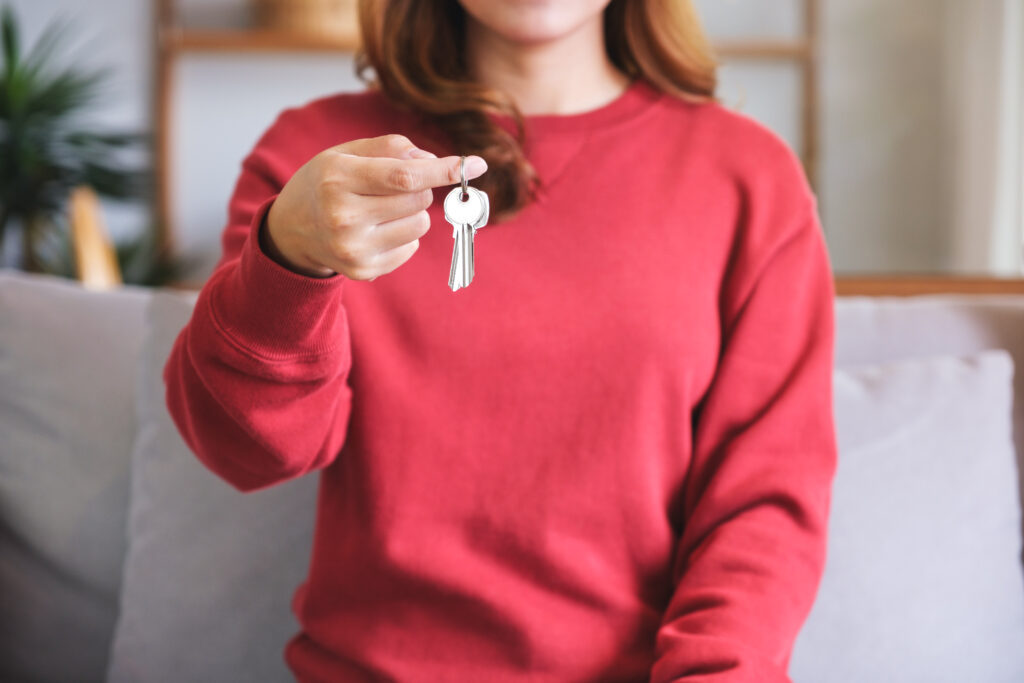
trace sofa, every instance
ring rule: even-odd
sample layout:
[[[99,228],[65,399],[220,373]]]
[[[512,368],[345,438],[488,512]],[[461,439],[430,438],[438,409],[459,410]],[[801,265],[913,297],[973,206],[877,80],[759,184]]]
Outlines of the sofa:
[[[203,467],[184,445],[166,410],[161,370],[174,339],[191,314],[197,292],[129,286],[99,292],[59,277],[0,270],[0,682],[265,682],[293,680],[283,660],[284,643],[298,630],[290,602],[308,567],[318,480],[318,473],[243,495]],[[1024,438],[1024,378],[1013,373],[1017,361],[1024,363],[1024,295],[837,296],[833,403],[839,444],[839,463],[833,489],[827,562],[815,604],[795,642],[788,673],[797,682],[1024,682],[1024,585],[1021,502]]]

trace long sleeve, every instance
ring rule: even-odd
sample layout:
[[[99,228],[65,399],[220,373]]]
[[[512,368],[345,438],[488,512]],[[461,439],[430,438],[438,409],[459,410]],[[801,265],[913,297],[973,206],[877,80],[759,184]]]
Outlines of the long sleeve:
[[[222,234],[223,255],[199,294],[191,319],[178,335],[163,372],[168,410],[188,446],[207,467],[241,492],[271,486],[332,463],[344,442],[351,404],[351,390],[347,383],[351,360],[348,322],[341,298],[345,277],[339,273],[328,278],[310,277],[291,271],[270,258],[261,248],[258,235],[267,212],[293,171],[278,150],[291,143],[300,137],[291,124],[291,111],[286,111],[272,125],[245,159],[228,207],[228,223]]]
[[[786,168],[754,190],[743,213],[745,225],[730,257],[730,266],[720,296],[722,331],[719,360],[711,385],[693,415],[693,455],[682,498],[684,524],[675,556],[674,589],[657,635],[651,682],[788,683],[787,671],[793,644],[813,604],[824,568],[831,489],[837,458],[832,402],[834,284],[813,196],[803,180],[787,185],[796,164],[791,158]]]

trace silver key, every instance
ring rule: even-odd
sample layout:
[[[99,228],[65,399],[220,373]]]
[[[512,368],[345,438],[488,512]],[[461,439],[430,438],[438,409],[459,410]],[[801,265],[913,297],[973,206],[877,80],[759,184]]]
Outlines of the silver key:
[[[444,200],[445,219],[453,225],[454,248],[449,278],[449,287],[454,291],[469,285],[474,276],[474,237],[476,230],[485,226],[489,218],[489,200],[487,194],[477,189],[468,186],[464,173],[465,157],[463,156],[460,163],[461,186],[454,187]]]

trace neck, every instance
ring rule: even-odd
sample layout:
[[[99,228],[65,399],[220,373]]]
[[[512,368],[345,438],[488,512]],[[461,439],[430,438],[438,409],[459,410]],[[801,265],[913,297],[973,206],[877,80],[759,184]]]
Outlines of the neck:
[[[556,40],[532,43],[515,42],[497,34],[467,15],[467,57],[472,69],[471,77],[478,82],[505,92],[511,96],[523,115],[550,114],[575,114],[600,107],[622,94],[629,82],[629,78],[613,66],[605,51],[601,15]]]

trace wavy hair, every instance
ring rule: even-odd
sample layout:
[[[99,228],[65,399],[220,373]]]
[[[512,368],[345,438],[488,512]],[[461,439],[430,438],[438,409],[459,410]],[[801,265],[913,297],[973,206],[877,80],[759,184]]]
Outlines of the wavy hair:
[[[473,183],[489,194],[492,217],[496,222],[512,216],[532,200],[540,181],[523,152],[526,133],[521,112],[506,93],[470,80],[465,59],[466,12],[456,0],[358,0],[361,45],[355,55],[356,75],[368,86],[379,91],[400,108],[422,117],[454,142],[459,154],[478,154],[488,161],[488,172]],[[660,90],[691,101],[715,100],[717,64],[691,0],[612,0],[604,11],[603,22],[606,50],[614,66],[631,78],[643,77]],[[488,117],[488,111],[511,116],[516,134],[512,135]]]

